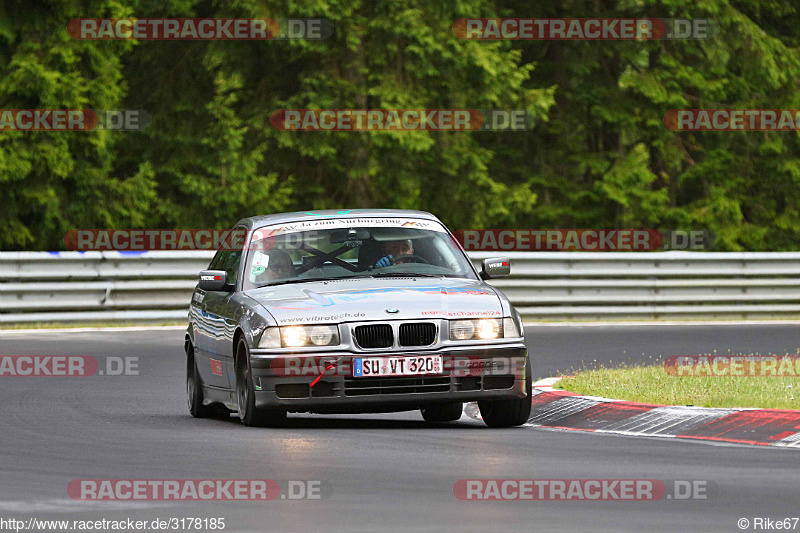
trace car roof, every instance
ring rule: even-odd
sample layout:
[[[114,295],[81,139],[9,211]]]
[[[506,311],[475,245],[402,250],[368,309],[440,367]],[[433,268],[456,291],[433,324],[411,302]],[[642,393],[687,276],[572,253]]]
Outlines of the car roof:
[[[319,210],[291,212],[249,217],[241,219],[236,225],[245,227],[249,229],[255,229],[270,225],[321,219],[336,219],[378,217],[394,217],[417,218],[441,222],[432,214],[425,211],[397,209],[348,209],[346,210]]]

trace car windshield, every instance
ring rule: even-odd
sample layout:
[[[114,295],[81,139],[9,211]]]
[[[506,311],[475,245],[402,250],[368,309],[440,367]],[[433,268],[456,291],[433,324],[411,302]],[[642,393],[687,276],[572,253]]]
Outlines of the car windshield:
[[[350,224],[345,220],[332,221],[329,228],[286,231],[286,226],[262,228],[254,232],[249,245],[244,281],[245,289],[279,284],[350,278],[419,276],[475,278],[475,274],[467,258],[446,230],[434,222],[425,221],[426,229],[405,227],[398,223],[383,226]]]

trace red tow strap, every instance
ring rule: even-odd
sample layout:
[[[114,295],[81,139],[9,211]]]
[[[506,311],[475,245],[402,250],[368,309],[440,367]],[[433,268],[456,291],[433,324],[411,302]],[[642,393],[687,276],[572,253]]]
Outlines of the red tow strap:
[[[323,375],[331,369],[335,368],[337,366],[334,364],[328,364],[325,369],[309,386],[309,388],[313,388],[319,381],[323,376]]]

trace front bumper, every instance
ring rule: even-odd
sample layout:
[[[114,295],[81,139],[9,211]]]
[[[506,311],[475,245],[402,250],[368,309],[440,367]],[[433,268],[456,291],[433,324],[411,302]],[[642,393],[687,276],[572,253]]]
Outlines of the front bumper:
[[[294,412],[373,412],[416,409],[428,403],[440,401],[472,401],[484,399],[499,399],[522,398],[526,396],[526,377],[527,349],[522,342],[510,344],[444,348],[439,350],[369,354],[355,354],[351,352],[334,352],[322,354],[266,354],[250,355],[255,391],[256,408],[279,408]],[[352,359],[360,357],[401,356],[408,355],[443,355],[444,373],[434,375],[394,377],[352,377]]]

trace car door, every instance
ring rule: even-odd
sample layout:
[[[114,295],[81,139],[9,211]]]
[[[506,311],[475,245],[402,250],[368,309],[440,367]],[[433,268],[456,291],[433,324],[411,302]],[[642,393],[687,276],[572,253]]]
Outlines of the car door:
[[[235,310],[231,300],[237,285],[239,268],[242,255],[242,250],[220,250],[212,261],[209,270],[226,270],[229,290],[203,291],[202,301],[197,304],[200,312],[195,328],[196,359],[201,377],[205,385],[226,388],[232,387],[229,377],[233,367],[233,336],[237,325],[234,318]]]
[[[221,386],[210,370],[210,358],[213,353],[212,344],[214,323],[210,319],[206,311],[207,307],[206,297],[210,295],[210,291],[203,290],[198,286],[195,290],[191,303],[191,311],[194,346],[194,354],[197,367],[204,384],[209,384],[217,382],[217,386]],[[219,268],[223,251],[219,250],[215,255],[208,267],[209,270]]]

